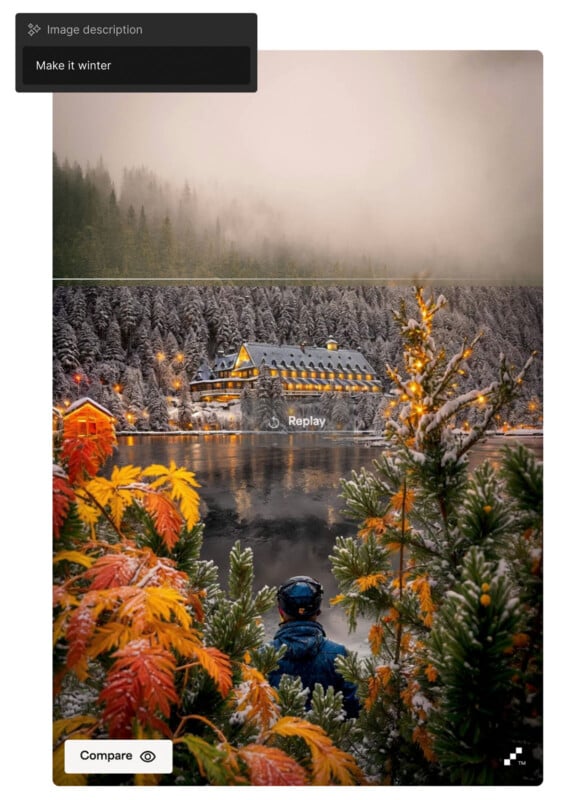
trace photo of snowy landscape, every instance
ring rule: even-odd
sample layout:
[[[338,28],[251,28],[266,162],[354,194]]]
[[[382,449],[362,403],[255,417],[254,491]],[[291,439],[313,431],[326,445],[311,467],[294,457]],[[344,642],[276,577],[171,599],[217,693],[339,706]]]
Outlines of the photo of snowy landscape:
[[[53,260],[54,783],[58,785],[181,786],[536,786],[542,782],[543,291],[542,286],[542,60],[537,52],[260,53],[260,91],[255,95],[54,95]],[[275,677],[284,656],[273,644],[280,621],[279,584],[304,574],[323,585],[320,630],[342,646],[332,682],[305,686],[298,672]],[[68,774],[64,767],[65,741],[105,739],[171,739],[175,766],[166,774]],[[352,706],[334,685],[353,690]]]
[[[57,286],[54,295],[54,401],[60,412],[85,395],[107,407],[116,418],[118,432],[162,432],[270,430],[271,417],[277,415],[282,430],[290,431],[289,416],[326,420],[321,430],[348,430],[383,436],[393,386],[385,365],[400,363],[401,341],[392,313],[402,300],[411,299],[412,289],[365,286],[183,287],[125,286]],[[532,352],[537,354],[529,376],[512,406],[492,421],[494,431],[522,428],[542,430],[542,291],[537,287],[448,287],[447,303],[435,324],[444,343],[452,349],[480,334],[479,347],[461,379],[466,390],[491,382],[501,352],[512,364],[523,364]],[[479,419],[474,409],[457,426]],[[247,353],[237,368],[242,347]]]

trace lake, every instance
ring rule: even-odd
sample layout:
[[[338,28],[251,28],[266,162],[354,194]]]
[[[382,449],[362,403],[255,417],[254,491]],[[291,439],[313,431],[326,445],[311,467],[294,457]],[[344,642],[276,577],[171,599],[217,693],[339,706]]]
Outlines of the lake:
[[[323,613],[320,619],[329,637],[344,643],[351,649],[366,653],[368,649],[366,638],[371,622],[361,621],[353,635],[348,632],[345,615],[339,607],[329,607],[328,599],[339,592],[330,570],[329,556],[337,536],[356,536],[357,524],[343,516],[344,503],[340,495],[340,481],[363,467],[370,468],[373,461],[387,445],[371,446],[363,438],[333,434],[304,433],[294,434],[257,433],[253,434],[151,435],[119,437],[119,447],[112,462],[119,465],[132,464],[143,467],[152,463],[167,464],[172,460],[194,472],[201,487],[199,491],[204,504],[205,538],[201,558],[213,560],[219,568],[221,583],[225,588],[230,548],[238,539],[244,547],[251,545],[254,553],[255,588],[277,585],[292,575],[310,574],[324,585]],[[472,467],[486,458],[497,461],[502,445],[522,442],[542,458],[542,436],[489,437],[471,451]],[[267,634],[272,636],[278,623],[278,611],[272,610],[263,618]]]

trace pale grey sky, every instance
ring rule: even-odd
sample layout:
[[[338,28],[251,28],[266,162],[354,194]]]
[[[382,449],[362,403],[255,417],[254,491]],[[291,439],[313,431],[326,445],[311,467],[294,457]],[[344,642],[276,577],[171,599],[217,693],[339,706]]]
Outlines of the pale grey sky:
[[[257,94],[54,94],[54,149],[60,159],[95,164],[101,156],[118,186],[123,167],[145,166],[177,187],[186,180],[205,194],[235,195],[250,206],[262,201],[278,212],[274,231],[265,230],[268,223],[255,217],[256,235],[279,235],[370,254],[393,269],[425,270],[444,276],[542,281],[542,56],[537,52],[434,52],[279,51],[259,53]]]

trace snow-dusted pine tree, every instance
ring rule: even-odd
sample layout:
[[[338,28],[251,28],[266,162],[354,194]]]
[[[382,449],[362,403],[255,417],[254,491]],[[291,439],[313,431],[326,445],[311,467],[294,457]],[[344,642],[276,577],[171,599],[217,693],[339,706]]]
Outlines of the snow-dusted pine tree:
[[[373,620],[369,636],[371,655],[362,661],[355,655],[341,661],[343,675],[358,684],[363,707],[358,723],[363,768],[374,782],[390,784],[475,784],[536,783],[540,781],[540,626],[542,471],[527,450],[506,451],[500,471],[485,463],[470,474],[467,453],[485,432],[497,413],[514,399],[532,359],[517,371],[499,354],[499,377],[480,389],[461,391],[467,363],[479,337],[467,342],[450,358],[433,338],[433,319],[445,302],[444,297],[425,299],[422,290],[416,290],[417,315],[411,316],[404,301],[395,316],[403,338],[404,357],[402,368],[387,367],[396,391],[386,432],[393,449],[377,461],[373,473],[363,470],[342,484],[349,514],[361,522],[357,538],[338,538],[331,560],[341,593],[331,601],[342,605],[353,629],[359,614]],[[472,428],[462,425],[472,408],[479,414]],[[519,767],[508,760],[511,753],[521,754]]]

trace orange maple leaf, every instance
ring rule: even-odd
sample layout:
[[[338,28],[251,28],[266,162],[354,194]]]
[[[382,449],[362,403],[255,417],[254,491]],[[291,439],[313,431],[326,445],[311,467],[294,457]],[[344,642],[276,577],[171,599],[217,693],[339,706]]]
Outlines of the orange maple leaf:
[[[83,577],[87,579],[91,579],[90,590],[98,590],[128,585],[139,569],[141,562],[131,554],[122,552],[120,553],[112,553],[102,556],[84,573]]]
[[[383,517],[366,517],[363,528],[359,531],[358,536],[363,539],[367,539],[371,533],[380,534],[384,533],[390,521],[387,515]]]
[[[115,738],[130,738],[132,734],[132,725],[135,718],[145,727],[156,729],[171,739],[172,733],[159,714],[169,718],[172,704],[176,704],[179,700],[174,684],[174,672],[176,665],[173,655],[162,647],[154,647],[145,639],[136,639],[115,653],[115,663],[108,672],[106,685],[98,697],[105,706],[101,717],[107,725],[110,737]]]
[[[238,712],[242,712],[246,720],[257,724],[261,733],[265,733],[271,725],[279,716],[278,693],[268,682],[263,674],[254,667],[244,663],[241,667],[241,675],[243,683],[236,687],[234,694]]]
[[[171,551],[177,542],[184,523],[183,518],[170,498],[165,495],[155,491],[147,491],[143,496],[144,507],[152,518],[157,532],[167,548]]]
[[[194,654],[203,668],[215,681],[220,694],[224,699],[232,687],[232,670],[229,656],[218,649],[214,647],[194,647]]]
[[[370,630],[368,635],[368,639],[371,649],[372,655],[377,655],[380,649],[383,639],[384,633],[384,629],[382,625],[373,624]]]
[[[169,468],[162,465],[153,464],[143,469],[143,476],[155,478],[151,485],[154,489],[162,488],[169,493],[174,500],[178,501],[180,510],[186,522],[188,528],[192,528],[199,520],[199,497],[195,489],[200,485],[195,479],[195,475],[184,468],[176,466],[175,461],[171,460]]]
[[[249,744],[239,750],[238,754],[249,768],[249,776],[252,785],[262,786],[307,785],[307,777],[306,770],[292,758],[280,749],[256,744]]]
[[[432,738],[424,724],[415,728],[413,732],[412,738],[422,750],[424,756],[428,762],[436,762],[437,758],[432,748]]]

